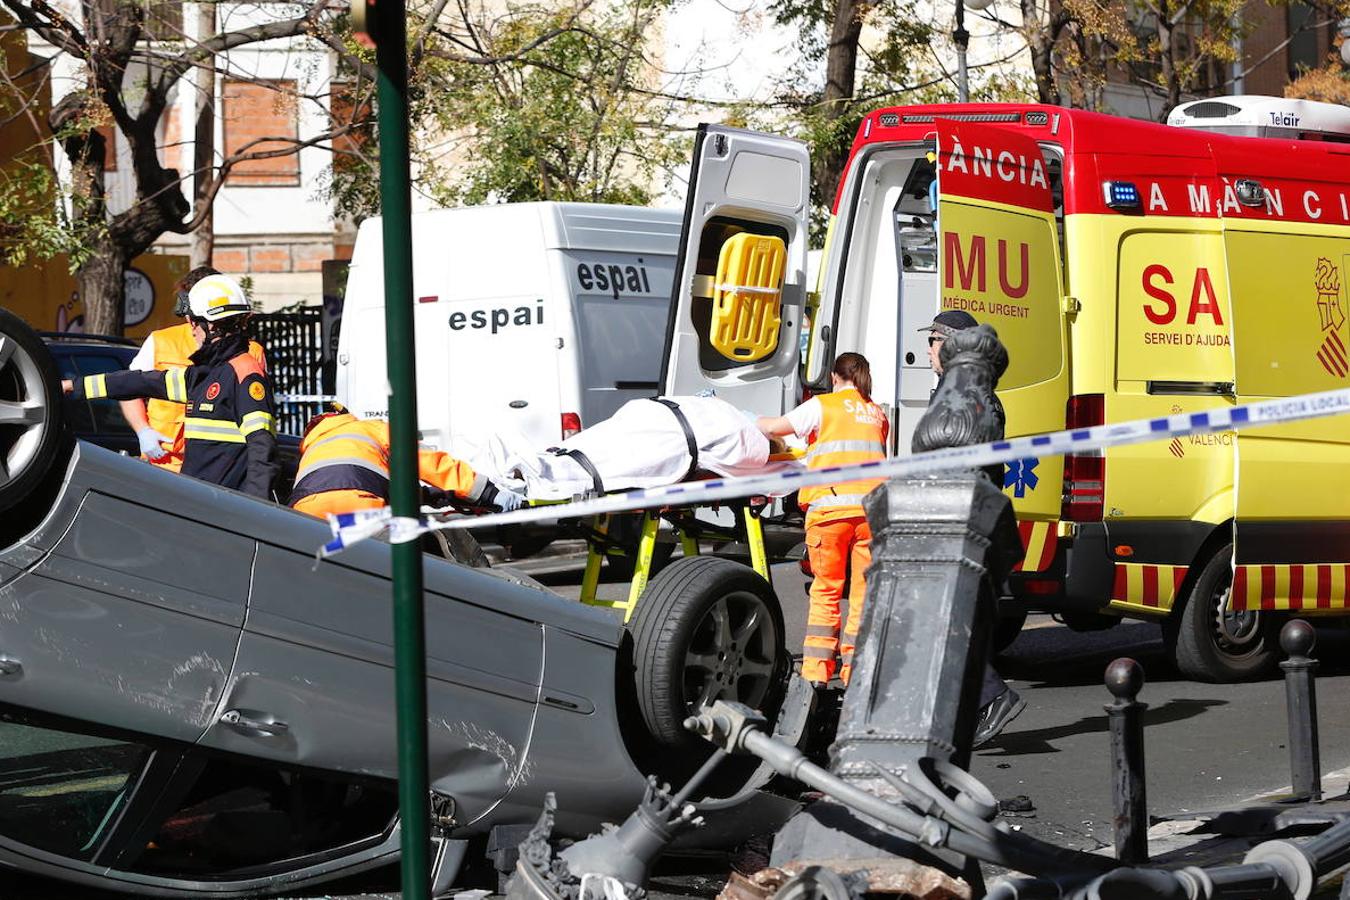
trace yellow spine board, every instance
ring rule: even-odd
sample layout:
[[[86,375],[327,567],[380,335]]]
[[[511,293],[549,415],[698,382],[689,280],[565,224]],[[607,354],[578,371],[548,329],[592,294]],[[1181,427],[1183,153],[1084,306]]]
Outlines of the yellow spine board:
[[[742,362],[753,362],[766,358],[776,350],[781,322],[781,303],[787,256],[785,243],[778,237],[743,233],[734,236],[721,247],[714,289],[710,340],[713,347],[726,358]]]

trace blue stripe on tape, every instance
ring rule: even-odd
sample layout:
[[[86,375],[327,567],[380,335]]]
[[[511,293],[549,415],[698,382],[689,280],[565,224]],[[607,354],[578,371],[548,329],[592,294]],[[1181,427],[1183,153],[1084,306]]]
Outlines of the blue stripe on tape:
[[[794,488],[843,482],[865,473],[870,477],[907,477],[1015,461],[1048,453],[1081,452],[1157,440],[1163,437],[1229,430],[1242,426],[1311,419],[1341,414],[1350,410],[1350,388],[1242,405],[1237,407],[1163,418],[1145,419],[935,451],[854,465],[768,474],[704,482],[692,482],[604,496],[570,503],[528,508],[473,518],[460,518],[432,524],[431,529],[457,529],[586,516],[659,506],[676,497],[680,505],[697,505],[753,495],[781,493],[785,482],[791,481]],[[347,546],[367,537],[359,531],[345,540]]]

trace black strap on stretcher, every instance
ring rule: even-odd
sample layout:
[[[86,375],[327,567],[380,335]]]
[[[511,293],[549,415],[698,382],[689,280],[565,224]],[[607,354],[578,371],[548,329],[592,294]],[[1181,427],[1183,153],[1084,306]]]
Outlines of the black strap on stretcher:
[[[682,480],[689,480],[699,468],[698,444],[686,416],[675,402],[663,397],[655,397],[650,399],[668,408],[674,415],[678,422],[685,437],[690,458],[690,465]]]
[[[566,456],[571,458],[587,472],[592,479],[594,491],[598,495],[603,495],[605,491],[602,479],[596,467],[586,454],[578,449],[566,449],[558,447],[551,447],[546,450],[556,456]]]

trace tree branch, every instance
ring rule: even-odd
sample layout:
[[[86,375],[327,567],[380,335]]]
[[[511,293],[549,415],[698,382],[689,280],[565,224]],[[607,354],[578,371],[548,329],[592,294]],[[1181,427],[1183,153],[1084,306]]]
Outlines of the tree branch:
[[[86,60],[88,53],[88,43],[83,33],[58,11],[51,8],[45,0],[34,0],[30,3],[23,0],[0,0],[23,26],[36,32],[47,42],[76,57]],[[38,18],[39,13],[47,18],[46,23]]]

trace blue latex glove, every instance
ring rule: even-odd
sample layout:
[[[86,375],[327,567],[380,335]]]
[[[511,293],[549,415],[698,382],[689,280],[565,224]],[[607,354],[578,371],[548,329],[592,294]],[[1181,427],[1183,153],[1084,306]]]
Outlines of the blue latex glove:
[[[161,443],[172,444],[172,439],[160,433],[152,427],[148,426],[137,431],[136,434],[141,452],[147,459],[157,461],[168,455],[168,451],[162,447]]]
[[[520,508],[524,505],[526,498],[521,494],[512,491],[499,488],[498,492],[494,500],[496,504],[502,512],[509,512]]]

